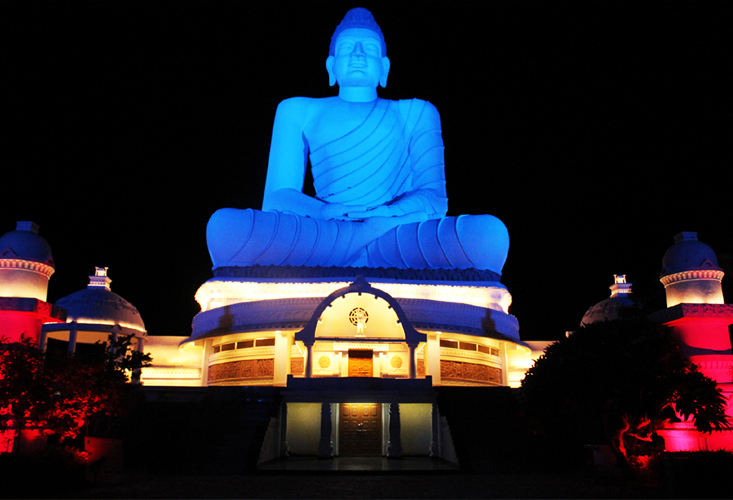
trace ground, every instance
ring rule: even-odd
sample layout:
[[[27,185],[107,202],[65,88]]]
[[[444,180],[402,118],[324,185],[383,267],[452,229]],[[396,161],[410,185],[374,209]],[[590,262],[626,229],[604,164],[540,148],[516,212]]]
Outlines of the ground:
[[[662,489],[610,477],[602,477],[585,473],[545,474],[502,474],[470,475],[461,473],[369,474],[355,473],[323,474],[313,475],[307,472],[291,473],[263,474],[235,476],[156,476],[137,475],[128,479],[128,484],[102,485],[71,493],[68,498],[313,498],[333,499],[338,498],[666,498],[666,492]]]

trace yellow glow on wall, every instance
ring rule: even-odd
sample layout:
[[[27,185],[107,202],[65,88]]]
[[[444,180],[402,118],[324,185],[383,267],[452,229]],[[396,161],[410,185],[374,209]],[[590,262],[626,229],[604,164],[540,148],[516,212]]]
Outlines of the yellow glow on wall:
[[[79,324],[104,325],[109,326],[113,326],[117,325],[124,328],[127,328],[141,332],[145,332],[145,330],[136,325],[131,324],[123,322],[118,323],[114,321],[110,320],[97,319],[91,318],[77,318],[75,321]]]
[[[195,297],[203,311],[238,303],[255,301],[294,298],[320,297],[324,298],[335,291],[351,284],[347,281],[282,283],[250,281],[222,278],[214,278],[203,284],[196,293]],[[507,313],[512,300],[511,295],[502,285],[459,285],[395,283],[382,283],[377,279],[368,279],[369,283],[374,287],[384,291],[395,298],[435,300],[445,302],[467,304],[491,309]]]
[[[347,351],[350,349],[368,349],[379,352],[382,351],[389,351],[389,344],[379,344],[360,342],[356,343],[338,342],[333,342],[333,351]]]
[[[194,379],[202,377],[200,368],[187,368],[173,367],[169,368],[157,367],[146,367],[142,369],[141,376],[143,380],[148,379]]]
[[[322,321],[316,326],[315,337],[341,337],[391,338],[404,339],[404,331],[398,323],[398,318],[395,312],[385,300],[370,294],[350,293],[336,299],[323,312],[321,316]],[[361,335],[358,323],[354,319],[355,315],[354,311],[360,311],[365,318]]]

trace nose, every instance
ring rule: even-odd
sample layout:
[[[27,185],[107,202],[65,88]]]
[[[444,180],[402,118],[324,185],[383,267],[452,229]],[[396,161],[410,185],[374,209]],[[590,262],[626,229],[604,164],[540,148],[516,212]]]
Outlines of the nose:
[[[353,56],[365,56],[365,53],[361,42],[356,42],[351,54]]]

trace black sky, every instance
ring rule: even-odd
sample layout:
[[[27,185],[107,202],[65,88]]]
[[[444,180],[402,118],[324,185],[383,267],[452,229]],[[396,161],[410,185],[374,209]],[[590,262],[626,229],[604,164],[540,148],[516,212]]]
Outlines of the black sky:
[[[525,339],[557,338],[576,326],[587,307],[606,297],[614,274],[625,274],[642,290],[661,292],[658,280],[662,255],[678,231],[694,231],[726,261],[733,253],[730,218],[731,114],[731,8],[724,2],[216,2],[4,2],[0,10],[4,56],[2,179],[0,234],[14,229],[15,220],[34,220],[52,246],[57,268],[48,293],[52,302],[85,286],[94,266],[109,266],[113,290],[137,306],[151,335],[187,335],[195,312],[194,291],[212,275],[204,236],[207,219],[218,207],[260,208],[274,111],[280,100],[297,95],[330,96],[324,64],[332,31],[350,7],[369,7],[385,34],[392,66],[384,98],[426,98],[438,107],[443,122],[450,215],[490,213],[506,222],[512,243],[502,281],[513,295],[512,311]]]

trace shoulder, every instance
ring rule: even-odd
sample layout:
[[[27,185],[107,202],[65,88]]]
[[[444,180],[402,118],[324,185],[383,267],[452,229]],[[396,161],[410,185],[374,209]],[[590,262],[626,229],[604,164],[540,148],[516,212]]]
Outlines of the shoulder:
[[[283,119],[307,122],[313,115],[318,113],[327,107],[334,97],[321,98],[293,97],[281,101],[278,105],[276,113],[276,119]]]
[[[303,111],[308,109],[312,107],[315,99],[303,97],[293,97],[284,100],[279,103],[277,107],[277,113],[279,114],[283,113],[284,114],[295,113]]]
[[[437,108],[433,104],[428,101],[416,98],[411,99],[405,99],[397,101],[402,107],[411,109],[414,111],[433,114],[439,115]]]
[[[407,99],[399,101],[402,112],[407,116],[418,116],[421,122],[440,122],[440,115],[436,107],[428,101],[416,98],[411,99]]]
[[[305,109],[321,108],[328,105],[332,101],[339,98],[330,97],[320,98],[298,97],[292,97],[283,100],[278,105],[278,110],[288,111],[307,110]]]

